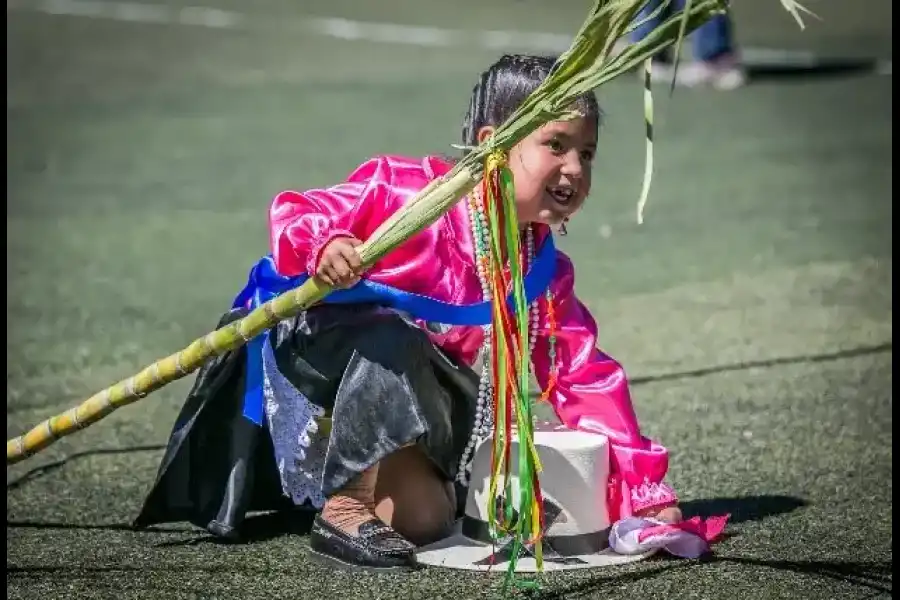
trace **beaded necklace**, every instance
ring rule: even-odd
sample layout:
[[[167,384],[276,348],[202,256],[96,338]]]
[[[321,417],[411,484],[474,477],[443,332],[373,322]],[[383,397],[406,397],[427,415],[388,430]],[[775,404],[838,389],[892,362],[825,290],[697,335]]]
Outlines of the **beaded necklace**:
[[[491,353],[491,324],[482,325],[484,339],[481,350],[482,366],[476,403],[475,422],[467,444],[460,459],[457,480],[467,486],[471,468],[470,458],[478,442],[492,434],[494,422],[494,402],[490,364],[488,358]],[[491,301],[493,296],[488,275],[491,260],[489,251],[490,235],[483,194],[479,186],[467,198],[469,218],[474,244],[475,263],[484,301]],[[546,306],[550,365],[547,385],[541,394],[540,401],[546,401],[556,382],[558,369],[556,358],[556,321],[552,293],[548,287],[544,297]],[[529,308],[529,354],[533,355],[539,329],[541,324],[539,299],[534,299]],[[525,229],[525,264],[530,268],[535,256],[534,226],[528,225]],[[535,369],[532,358],[530,362],[532,373]]]

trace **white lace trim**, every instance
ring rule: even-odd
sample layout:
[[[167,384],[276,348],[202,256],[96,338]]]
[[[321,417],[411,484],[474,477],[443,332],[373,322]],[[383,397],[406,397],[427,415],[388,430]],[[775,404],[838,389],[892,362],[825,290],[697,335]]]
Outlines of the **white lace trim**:
[[[638,507],[647,507],[668,502],[675,498],[674,490],[665,483],[652,483],[645,477],[643,483],[631,490],[631,497],[633,506]]]
[[[284,494],[299,506],[308,500],[315,508],[321,508],[326,502],[321,490],[323,466],[329,438],[319,434],[316,418],[324,415],[324,410],[311,402],[292,385],[278,370],[271,344],[266,342],[263,351],[264,394],[267,423],[273,443],[276,462]]]

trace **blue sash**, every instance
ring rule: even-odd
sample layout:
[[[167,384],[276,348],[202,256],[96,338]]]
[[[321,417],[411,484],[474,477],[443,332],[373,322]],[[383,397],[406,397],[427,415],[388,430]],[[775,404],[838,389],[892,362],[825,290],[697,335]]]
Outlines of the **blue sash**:
[[[424,321],[452,325],[473,326],[491,324],[491,303],[487,301],[464,305],[453,304],[376,282],[363,279],[352,288],[332,291],[322,302],[337,304],[360,303],[373,303],[399,310]],[[287,277],[277,273],[272,255],[266,255],[250,271],[247,284],[234,300],[232,307],[255,309],[266,302],[301,285],[310,277],[306,274],[294,277]],[[264,400],[263,395],[263,378],[262,351],[270,333],[266,331],[247,342],[247,366],[243,416],[258,425],[262,425]],[[526,299],[529,304],[541,295],[549,286],[555,273],[556,261],[556,251],[552,236],[548,235],[538,252],[524,280]],[[508,298],[511,310],[515,310],[513,296]]]

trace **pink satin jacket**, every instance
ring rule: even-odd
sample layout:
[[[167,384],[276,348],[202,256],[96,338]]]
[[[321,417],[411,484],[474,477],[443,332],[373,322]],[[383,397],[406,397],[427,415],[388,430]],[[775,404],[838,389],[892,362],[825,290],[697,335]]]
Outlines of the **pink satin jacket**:
[[[549,399],[560,419],[567,427],[606,434],[613,449],[608,503],[612,519],[627,517],[638,511],[676,501],[674,491],[662,481],[668,468],[668,450],[641,435],[623,366],[597,348],[597,325],[587,309],[574,295],[574,265],[564,253],[558,251],[555,277],[550,287],[557,321],[556,340],[558,377]],[[438,156],[417,159],[395,156],[380,156],[363,163],[342,183],[326,189],[281,192],[273,200],[270,211],[271,250],[279,273],[289,276],[315,272],[321,250],[336,237],[351,235],[364,241],[389,216],[434,179],[447,173],[453,165]],[[365,274],[368,279],[459,305],[482,302],[482,290],[474,263],[474,246],[466,201],[461,201],[440,219],[386,256]],[[448,353],[472,365],[483,340],[482,328],[457,326],[442,334],[429,333],[435,343]],[[547,330],[539,330],[533,356],[537,379],[543,389],[548,383],[549,360]],[[537,246],[551,232],[545,225],[537,227]],[[541,322],[546,325],[546,304],[540,300]]]

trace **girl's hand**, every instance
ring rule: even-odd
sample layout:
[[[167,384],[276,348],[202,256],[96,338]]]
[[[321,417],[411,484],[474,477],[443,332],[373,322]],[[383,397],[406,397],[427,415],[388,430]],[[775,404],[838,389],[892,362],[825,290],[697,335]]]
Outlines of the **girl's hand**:
[[[681,510],[675,505],[665,505],[661,506],[651,507],[642,511],[639,511],[635,516],[648,518],[652,518],[669,523],[677,523],[683,521],[683,516]]]
[[[356,238],[348,237],[340,237],[331,241],[324,249],[321,254],[316,272],[316,276],[329,285],[336,288],[349,288],[356,284],[360,279],[363,270],[361,259],[356,249],[362,242]]]

